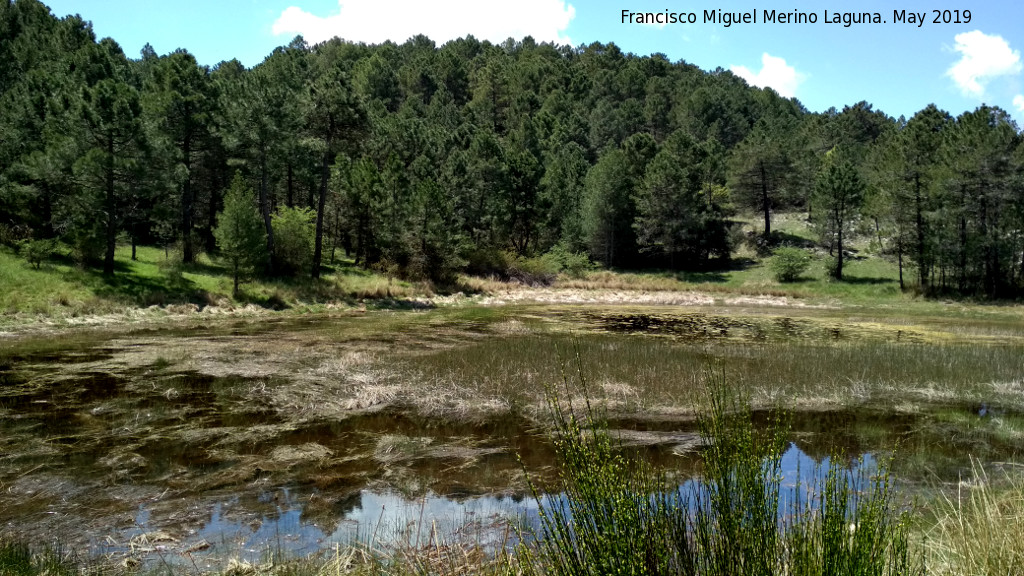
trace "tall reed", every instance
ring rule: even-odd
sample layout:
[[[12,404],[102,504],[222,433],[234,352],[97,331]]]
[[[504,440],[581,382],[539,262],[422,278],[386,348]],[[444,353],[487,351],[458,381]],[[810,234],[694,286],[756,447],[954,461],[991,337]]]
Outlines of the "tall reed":
[[[991,478],[978,461],[972,461],[972,478],[958,487],[956,496],[943,496],[938,503],[939,519],[930,533],[927,545],[930,572],[940,575],[976,574],[982,576],[1004,576],[1024,574],[1024,481],[1019,472],[1007,473],[1004,478]]]
[[[584,575],[799,575],[890,576],[920,573],[921,566],[908,551],[907,513],[898,509],[886,459],[872,466],[863,461],[853,472],[838,458],[831,458],[826,470],[815,469],[812,482],[800,484],[782,499],[782,457],[787,447],[785,418],[782,414],[761,431],[753,425],[748,401],[730,387],[720,371],[708,374],[698,425],[705,440],[702,476],[680,487],[670,486],[664,473],[639,458],[628,458],[615,442],[601,413],[590,403],[583,367],[576,354],[576,387],[563,374],[564,390],[548,389],[548,399],[564,490],[559,498],[543,497],[534,489],[540,523],[517,551],[518,566],[525,574]],[[581,391],[583,406],[563,401]]]

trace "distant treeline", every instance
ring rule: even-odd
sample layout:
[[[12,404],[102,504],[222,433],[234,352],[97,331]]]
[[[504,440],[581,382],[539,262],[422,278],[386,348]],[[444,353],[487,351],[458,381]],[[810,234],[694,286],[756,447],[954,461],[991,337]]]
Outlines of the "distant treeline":
[[[609,267],[693,268],[728,258],[738,242],[748,241],[730,220],[738,209],[754,210],[764,222],[763,248],[781,240],[771,232],[771,214],[778,209],[808,210],[825,246],[837,255],[840,278],[845,237],[855,231],[865,234],[922,289],[1002,297],[1019,295],[1024,284],[1024,206],[1021,136],[1006,112],[985,106],[955,118],[931,105],[909,119],[892,119],[865,102],[817,114],[769,89],[754,89],[725,69],[708,72],[658,54],[638,58],[609,43],[575,47],[510,40],[498,45],[468,37],[439,46],[424,36],[373,46],[336,40],[310,47],[299,37],[249,70],[234,59],[208,69],[184,49],[159,57],[148,45],[137,60],[127,58],[111,38],[97,41],[89,23],[74,15],[59,20],[38,0],[0,0],[0,240],[10,243],[59,238],[85,265],[94,262],[113,274],[116,242],[177,245],[186,264],[201,251],[218,253],[217,219],[237,171],[262,222],[266,251],[263,274],[297,273],[275,244],[273,220],[306,219],[315,236],[311,263],[300,273],[318,275],[324,259],[337,250],[349,252],[360,265],[384,267],[404,277],[446,279],[461,271],[502,274],[509,261],[553,254],[579,258],[581,253]]]

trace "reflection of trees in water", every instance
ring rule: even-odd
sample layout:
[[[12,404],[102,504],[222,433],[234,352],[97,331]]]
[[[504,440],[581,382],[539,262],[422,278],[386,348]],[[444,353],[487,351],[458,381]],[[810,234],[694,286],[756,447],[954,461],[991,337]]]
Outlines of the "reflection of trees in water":
[[[310,494],[308,498],[303,498],[304,504],[301,509],[300,520],[304,524],[316,525],[326,534],[331,534],[337,532],[345,518],[362,505],[362,492],[357,490],[351,492],[336,494],[318,491]]]

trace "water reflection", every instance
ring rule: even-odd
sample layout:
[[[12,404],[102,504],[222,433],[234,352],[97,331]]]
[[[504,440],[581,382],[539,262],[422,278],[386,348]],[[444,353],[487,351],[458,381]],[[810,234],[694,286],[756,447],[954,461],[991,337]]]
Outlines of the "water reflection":
[[[536,523],[538,506],[534,498],[517,496],[480,496],[457,499],[431,493],[419,498],[410,498],[391,492],[363,490],[343,500],[335,509],[336,517],[308,513],[308,502],[325,496],[319,494],[303,495],[286,487],[277,491],[261,494],[259,500],[274,503],[272,511],[261,512],[251,508],[238,496],[211,504],[209,519],[182,541],[159,541],[160,528],[166,524],[155,516],[149,506],[139,506],[133,528],[122,532],[120,542],[140,542],[147,536],[154,539],[150,548],[97,544],[97,548],[103,552],[143,554],[151,562],[191,562],[197,559],[212,566],[228,558],[258,563],[271,555],[297,557],[356,543],[382,548],[399,545],[416,547],[457,542],[474,544],[488,550],[496,550],[516,542],[515,525]],[[549,504],[551,497],[545,496],[543,500]]]
[[[269,555],[303,556],[355,543],[368,544],[375,548],[395,546],[414,547],[457,542],[475,544],[491,552],[518,542],[519,531],[514,527],[539,528],[538,503],[532,496],[490,495],[456,498],[430,492],[421,497],[412,498],[390,491],[362,490],[336,499],[327,493],[290,488],[261,493],[257,500],[268,507],[261,511],[237,495],[211,503],[208,520],[180,542],[161,551],[160,562],[200,560],[210,565],[231,558],[252,562],[266,560]],[[830,461],[815,459],[792,442],[781,458],[780,517],[791,511],[794,502],[806,507],[816,504],[807,500],[808,487],[823,483]],[[157,533],[164,522],[155,517],[148,505],[138,508],[134,527],[121,535],[126,542],[141,535]],[[878,467],[874,454],[857,455],[850,467],[851,489],[862,468],[869,474]],[[690,476],[678,486],[683,500],[694,497],[700,479]],[[544,507],[564,506],[563,494],[542,495]],[[330,502],[328,513],[316,509],[321,502]]]

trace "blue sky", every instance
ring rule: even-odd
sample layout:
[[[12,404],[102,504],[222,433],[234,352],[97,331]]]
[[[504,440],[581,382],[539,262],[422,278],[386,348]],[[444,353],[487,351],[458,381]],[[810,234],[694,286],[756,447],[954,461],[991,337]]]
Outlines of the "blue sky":
[[[1012,1],[968,2],[902,0],[823,3],[801,0],[775,5],[749,0],[619,0],[285,0],[175,0],[50,0],[49,5],[58,17],[75,12],[92,21],[98,37],[113,36],[133,58],[147,41],[161,54],[184,46],[206,65],[236,57],[249,67],[261,61],[269,52],[301,32],[311,42],[338,35],[351,40],[374,42],[389,39],[401,42],[413,34],[423,32],[440,43],[470,33],[479,38],[499,42],[510,36],[577,44],[613,41],[626,51],[642,54],[661,52],[674,61],[682,59],[706,69],[730,68],[752,83],[771,86],[784,95],[795,95],[809,110],[818,111],[866,100],[892,116],[910,115],[932,102],[956,115],[984,103],[1002,106],[1024,126],[1024,7]],[[654,26],[621,23],[621,10],[640,12],[695,12],[697,24]],[[703,22],[704,10],[720,9],[731,12],[757,12],[759,22],[726,26]],[[764,9],[816,13],[817,24],[769,24],[762,22]],[[852,12],[878,12],[886,24],[825,24],[825,9],[833,20],[836,9]],[[970,10],[970,23],[933,23],[935,10]],[[894,9],[927,14],[923,26],[893,23]]]

